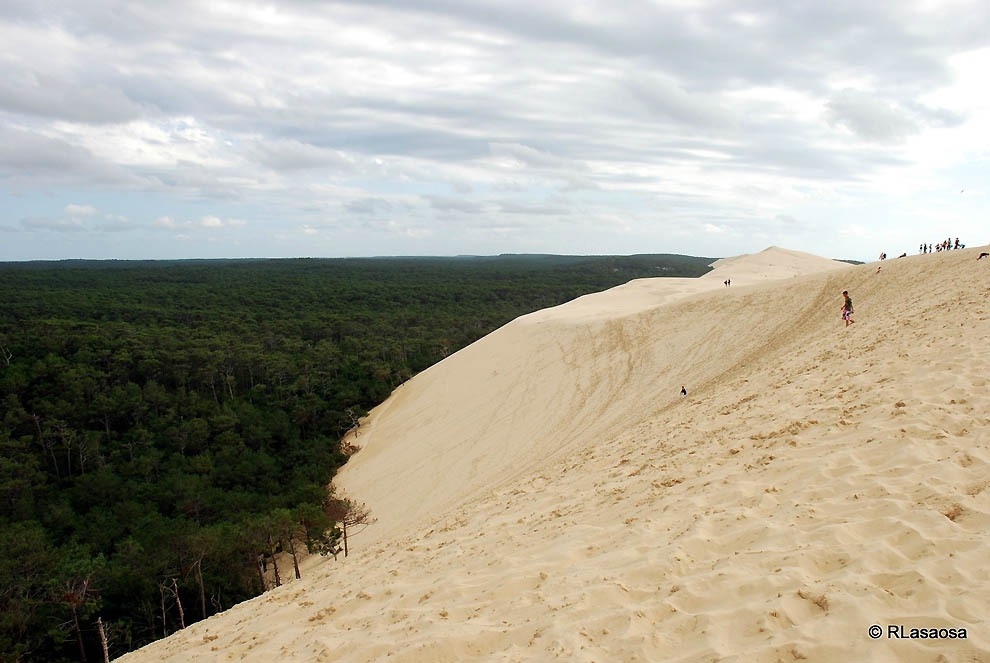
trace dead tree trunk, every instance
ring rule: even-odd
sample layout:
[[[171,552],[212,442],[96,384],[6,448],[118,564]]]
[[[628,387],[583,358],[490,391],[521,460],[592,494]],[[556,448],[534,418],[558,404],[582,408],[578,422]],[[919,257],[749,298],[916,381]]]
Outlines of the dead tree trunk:
[[[159,586],[160,592],[160,600],[161,618],[163,629],[163,638],[168,636],[167,625],[167,618],[165,600],[166,589],[164,584]]]
[[[263,555],[259,555],[256,561],[256,567],[262,592],[267,592],[267,584],[265,580],[264,571],[264,567],[263,563],[264,557]]]
[[[184,629],[185,627],[184,612],[180,597],[176,579],[172,577],[172,584],[171,591],[176,602],[179,615],[180,629]]]
[[[196,560],[194,567],[196,578],[198,584],[201,610],[201,618],[205,620],[207,616],[206,605],[206,599],[204,583],[202,573],[202,563],[203,557],[201,556]]]
[[[87,659],[78,614],[79,608],[85,604],[88,593],[89,577],[79,581],[73,581],[67,584],[66,590],[62,596],[62,600],[68,604],[71,614],[72,622],[72,626],[79,651],[80,659],[83,663],[86,663]]]
[[[83,642],[80,624],[79,624],[77,607],[74,603],[70,603],[70,608],[72,616],[73,629],[75,633],[77,643],[79,650],[80,660],[84,663],[86,663],[87,659]]]
[[[49,439],[45,434],[41,426],[41,417],[35,413],[31,416],[35,424],[38,437],[38,441],[44,451],[48,452],[51,458],[56,478],[60,483],[61,480],[61,474],[57,458],[54,450],[55,444],[54,440]]]
[[[206,596],[204,583],[202,575],[201,561],[197,563],[197,581],[199,585],[200,595],[200,599],[202,619],[206,619],[208,615],[206,605]]]
[[[223,607],[220,594],[220,590],[218,588],[217,594],[210,597],[211,603],[215,610],[215,613],[223,612]]]
[[[274,543],[271,536],[269,535],[267,540],[269,549],[269,553],[271,557],[275,580],[275,587],[281,586],[281,579],[277,559]]]
[[[298,557],[293,537],[292,538],[291,533],[288,538],[288,544],[290,553],[293,563],[295,579],[301,579],[301,574],[298,561]]]
[[[97,622],[97,627],[102,649],[103,655],[104,663],[109,663],[110,661],[108,647],[108,643],[106,633],[101,617],[98,617]]]

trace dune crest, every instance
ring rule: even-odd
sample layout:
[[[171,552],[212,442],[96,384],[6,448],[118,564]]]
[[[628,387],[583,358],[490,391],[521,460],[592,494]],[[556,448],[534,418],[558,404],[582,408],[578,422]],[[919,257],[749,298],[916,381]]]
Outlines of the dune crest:
[[[716,278],[720,280],[731,279],[741,285],[751,283],[804,275],[849,267],[848,263],[828,259],[802,252],[771,246],[756,254],[747,254],[718,260],[711,264],[714,270],[701,278]]]
[[[337,485],[369,506],[379,522],[353,538],[351,558],[315,564],[303,578],[120,659],[127,661],[375,661],[515,660],[962,661],[990,659],[990,635],[984,626],[990,578],[984,569],[990,546],[984,533],[990,519],[990,364],[983,347],[990,336],[989,271],[974,249],[886,261],[880,274],[874,265],[852,266],[773,247],[762,253],[715,262],[715,271],[698,280],[647,279],[522,317],[415,377],[372,413],[360,441],[363,448],[339,474]],[[891,626],[905,629],[965,629],[966,639],[895,639]],[[838,314],[844,288],[855,298],[857,324],[845,329]]]

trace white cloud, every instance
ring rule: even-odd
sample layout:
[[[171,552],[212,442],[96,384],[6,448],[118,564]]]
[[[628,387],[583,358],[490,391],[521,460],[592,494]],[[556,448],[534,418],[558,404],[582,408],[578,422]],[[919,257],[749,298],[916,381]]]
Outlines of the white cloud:
[[[900,142],[911,135],[919,132],[920,128],[918,124],[909,113],[866,92],[850,90],[845,90],[829,99],[826,103],[828,119],[834,124],[843,126],[864,139],[883,143]]]
[[[242,227],[248,224],[245,220],[233,218],[224,219],[214,215],[205,215],[196,220],[176,220],[169,216],[159,216],[150,224],[154,229],[171,231],[180,230],[187,235],[198,230],[213,230]]]
[[[839,227],[838,231],[841,235],[854,238],[862,238],[870,236],[873,233],[867,228],[858,224],[846,224]]]
[[[72,233],[85,231],[85,227],[82,221],[77,218],[59,218],[55,219],[43,217],[29,217],[22,220],[22,226],[27,229],[33,231],[39,231],[72,232]]]
[[[96,208],[86,205],[70,204],[65,207],[65,213],[72,217],[89,216],[96,214],[97,212]]]
[[[722,235],[726,234],[730,231],[727,227],[715,225],[708,223],[703,224],[703,229],[705,233],[713,235]]]

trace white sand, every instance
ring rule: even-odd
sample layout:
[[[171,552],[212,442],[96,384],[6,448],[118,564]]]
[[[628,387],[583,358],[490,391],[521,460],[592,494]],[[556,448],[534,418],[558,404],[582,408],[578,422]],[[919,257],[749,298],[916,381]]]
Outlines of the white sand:
[[[358,442],[363,448],[339,474],[337,488],[369,506],[378,521],[351,539],[351,557],[309,563],[303,578],[120,659],[124,661],[548,661],[990,661],[990,539],[990,395],[986,346],[990,335],[990,261],[975,261],[981,248],[891,260],[856,267],[778,248],[717,262],[715,271],[700,279],[644,279],[518,319],[412,379],[372,413]],[[887,626],[966,628],[966,640],[889,638]],[[858,322],[846,329],[839,317],[842,289],[851,290]],[[879,641],[867,635],[872,624],[884,627]]]

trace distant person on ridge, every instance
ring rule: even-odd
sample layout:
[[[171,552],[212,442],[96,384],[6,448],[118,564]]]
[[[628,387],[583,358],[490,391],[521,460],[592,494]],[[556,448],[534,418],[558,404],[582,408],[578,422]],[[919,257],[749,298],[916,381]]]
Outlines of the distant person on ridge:
[[[841,310],[842,314],[842,318],[845,322],[846,327],[855,322],[852,318],[854,312],[853,303],[848,291],[843,291],[842,294],[844,298],[844,302]]]

